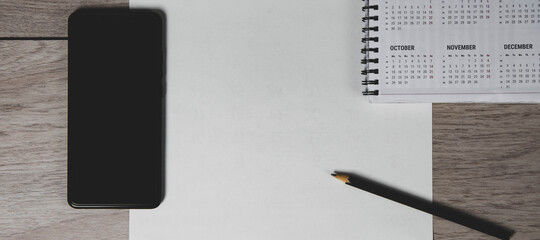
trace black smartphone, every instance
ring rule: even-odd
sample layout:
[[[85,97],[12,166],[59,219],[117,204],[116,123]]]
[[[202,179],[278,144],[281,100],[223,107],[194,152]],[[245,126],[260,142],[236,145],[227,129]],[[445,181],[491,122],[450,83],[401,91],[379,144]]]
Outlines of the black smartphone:
[[[68,25],[68,204],[75,208],[156,208],[161,202],[164,195],[164,82],[164,19],[161,13],[149,10],[111,9],[81,9],[70,15]]]

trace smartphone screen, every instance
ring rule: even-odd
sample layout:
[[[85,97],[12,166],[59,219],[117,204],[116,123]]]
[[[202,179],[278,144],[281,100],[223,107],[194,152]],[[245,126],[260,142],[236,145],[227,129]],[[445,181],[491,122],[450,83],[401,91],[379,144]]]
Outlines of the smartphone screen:
[[[163,197],[164,130],[163,27],[161,15],[152,11],[120,9],[85,9],[76,11],[69,17],[68,32],[68,203],[74,208],[153,208],[159,205]]]

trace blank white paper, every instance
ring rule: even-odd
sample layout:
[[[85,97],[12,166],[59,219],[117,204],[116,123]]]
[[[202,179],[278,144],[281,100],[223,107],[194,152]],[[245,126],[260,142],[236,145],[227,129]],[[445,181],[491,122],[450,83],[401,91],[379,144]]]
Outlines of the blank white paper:
[[[330,176],[334,170],[354,172],[431,200],[431,104],[370,104],[361,93],[361,22],[363,2],[358,0],[227,0],[170,1],[130,0],[130,8],[162,8],[167,18],[166,175],[166,190],[164,202],[154,210],[130,210],[130,240],[176,239],[214,240],[219,239],[385,239],[432,239],[432,216],[346,185]]]

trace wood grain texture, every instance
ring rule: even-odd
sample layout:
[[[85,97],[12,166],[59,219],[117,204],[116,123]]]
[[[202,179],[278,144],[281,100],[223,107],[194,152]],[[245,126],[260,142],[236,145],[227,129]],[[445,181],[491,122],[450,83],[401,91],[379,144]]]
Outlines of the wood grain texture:
[[[0,41],[0,204],[0,239],[128,239],[128,210],[78,210],[70,208],[66,202],[67,172],[67,41]]]
[[[433,199],[504,225],[517,231],[514,239],[540,239],[540,105],[514,104],[433,104]],[[434,239],[494,239],[474,231],[439,218],[434,218]]]
[[[128,7],[128,0],[38,0],[0,0],[0,37],[67,37],[67,19],[72,12],[81,7],[105,7]]]

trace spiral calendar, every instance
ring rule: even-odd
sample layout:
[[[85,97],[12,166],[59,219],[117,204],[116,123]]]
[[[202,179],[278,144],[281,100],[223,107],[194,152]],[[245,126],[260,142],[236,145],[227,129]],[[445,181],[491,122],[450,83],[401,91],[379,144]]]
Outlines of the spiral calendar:
[[[366,87],[363,95],[368,95],[370,102],[540,102],[540,0],[411,0],[407,1],[393,0],[365,0],[363,23],[364,43],[362,64],[364,68],[362,72],[365,77],[362,82]]]

